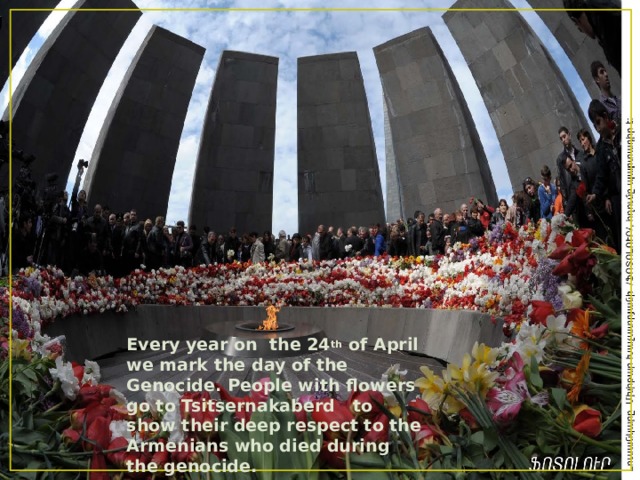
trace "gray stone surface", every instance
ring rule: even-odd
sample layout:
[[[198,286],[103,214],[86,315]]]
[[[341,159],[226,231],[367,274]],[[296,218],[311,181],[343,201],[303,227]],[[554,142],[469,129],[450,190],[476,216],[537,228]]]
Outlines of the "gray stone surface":
[[[401,201],[400,186],[398,175],[398,170],[393,147],[393,138],[386,101],[383,98],[384,125],[385,143],[386,192],[386,217],[391,222],[399,218],[406,219],[407,217]]]
[[[580,32],[570,19],[566,12],[538,11],[538,14],[557,40],[569,58],[585,85],[591,98],[599,98],[599,90],[591,75],[590,66],[593,61],[599,60],[606,66],[613,93],[619,96],[621,91],[621,81],[618,72],[607,63],[605,55],[597,40],[591,38]],[[528,0],[529,5],[535,9],[564,9],[562,0]]]
[[[356,52],[349,52],[298,58],[298,227],[300,232],[307,233],[315,232],[319,224],[348,228],[353,225],[366,225],[385,222],[384,205],[369,112],[359,63]]]
[[[189,216],[189,224],[195,224],[199,228],[206,226],[217,232],[226,232],[234,225],[240,233],[256,230],[260,232],[271,229],[272,218],[276,98],[278,58],[241,52],[224,51],[221,56],[209,100],[200,143],[193,186]]]
[[[412,352],[430,356],[446,362],[460,363],[465,353],[469,353],[476,341],[497,347],[504,340],[501,320],[493,320],[490,315],[467,311],[389,308],[341,308],[285,307],[278,314],[278,322],[294,325],[303,323],[316,326],[324,330],[328,338],[346,342],[367,339],[366,345],[373,348],[378,339],[403,341],[411,337],[417,338],[418,348]],[[134,337],[145,340],[184,340],[201,337],[203,327],[221,322],[260,322],[267,317],[264,307],[171,306],[141,305],[125,315],[112,313],[89,316],[73,316],[57,321],[46,328],[46,332],[51,336],[66,335],[67,339],[66,355],[69,359],[81,361],[87,358],[96,358],[127,348],[127,338]]]
[[[141,15],[139,11],[118,12],[98,11],[84,12],[80,10],[65,16],[40,49],[27,69],[23,80],[13,96],[13,141],[27,153],[34,154],[37,158],[32,167],[34,179],[42,183],[46,173],[58,173],[60,189],[64,186],[74,160],[74,156],[87,119],[100,89],[112,64],[129,34]],[[82,0],[73,6],[79,8],[138,8],[131,0]],[[8,110],[3,117],[8,118]]]
[[[419,209],[431,214],[437,206],[448,212],[455,211],[471,197],[481,198],[490,204],[497,204],[497,196],[489,165],[480,141],[475,125],[456,80],[441,49],[429,28],[421,28],[373,48],[381,78],[392,139],[392,154],[395,159],[401,203],[406,217]]]
[[[87,171],[85,182],[90,207],[97,203],[108,204],[112,211],[119,212],[136,207],[140,219],[166,214],[173,172],[183,126],[195,82],[204,54],[205,48],[155,25],[149,32],[131,64],[113,101],[103,125]]]
[[[510,180],[514,190],[522,190],[522,180],[528,176],[538,178],[543,165],[549,165],[554,171],[555,159],[560,149],[557,132],[559,127],[564,125],[573,133],[588,125],[579,105],[565,79],[538,38],[518,12],[490,11],[448,11],[443,16],[466,61],[477,84],[497,134],[506,162]],[[475,0],[459,0],[451,8],[513,8],[506,0],[494,0],[490,2]]]
[[[11,66],[14,67],[27,46],[50,13],[46,11],[12,11],[11,16],[11,42],[9,36],[9,27],[10,21],[9,10],[14,9],[51,9],[57,6],[60,0],[5,0],[0,3],[0,16],[2,20],[2,26],[0,30],[0,85],[8,79],[9,71],[9,43],[11,43]]]

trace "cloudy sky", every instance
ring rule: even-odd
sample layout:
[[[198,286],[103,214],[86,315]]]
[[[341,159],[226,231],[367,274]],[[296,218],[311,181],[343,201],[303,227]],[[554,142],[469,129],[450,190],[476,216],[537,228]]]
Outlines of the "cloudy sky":
[[[357,50],[362,71],[370,109],[383,189],[385,184],[382,90],[372,48],[393,38],[425,26],[431,27],[453,69],[473,115],[491,167],[499,197],[509,198],[512,193],[505,163],[489,117],[465,62],[442,19],[442,11],[246,11],[146,11],[121,50],[98,97],[80,142],[76,157],[90,159],[100,129],[112,100],[128,66],[151,26],[157,24],[206,47],[206,51],[186,117],[172,183],[167,220],[170,225],[187,217],[194,171],[203,119],[221,51],[228,49],[275,56],[280,58],[277,100],[273,230],[285,229],[289,234],[297,230],[297,180],[296,73],[297,57]],[[535,12],[522,12],[525,18],[547,47],[572,86],[580,104],[586,107],[590,96],[563,52]],[[183,0],[133,0],[140,8],[214,8],[297,7],[301,3],[287,0],[275,2]],[[26,67],[64,13],[53,13],[34,38],[13,71],[13,89],[17,86]],[[414,7],[416,2],[395,2],[371,0],[367,8]],[[345,7],[345,3],[332,0],[311,0],[304,3],[305,7]],[[431,7],[448,8],[454,1],[432,0],[420,3],[421,8]],[[526,0],[511,0],[517,8],[530,8]],[[71,8],[76,0],[61,0],[59,7]],[[8,84],[0,93],[0,101],[6,106]]]

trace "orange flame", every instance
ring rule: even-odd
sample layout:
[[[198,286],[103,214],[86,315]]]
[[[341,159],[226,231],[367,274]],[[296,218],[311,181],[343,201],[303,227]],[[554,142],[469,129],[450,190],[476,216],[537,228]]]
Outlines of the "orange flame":
[[[263,320],[262,325],[258,327],[258,330],[278,330],[277,313],[281,310],[272,304],[266,308],[267,312],[267,319]]]

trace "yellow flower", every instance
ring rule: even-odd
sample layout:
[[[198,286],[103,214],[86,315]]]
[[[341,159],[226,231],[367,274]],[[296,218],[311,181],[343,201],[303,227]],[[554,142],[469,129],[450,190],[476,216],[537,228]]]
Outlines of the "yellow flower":
[[[395,405],[395,406],[388,407],[389,411],[397,418],[400,418],[402,411],[401,407],[399,405]]]
[[[17,359],[23,358],[28,361],[30,361],[32,357],[32,353],[31,353],[29,341],[26,339],[18,339],[14,338],[12,341],[12,356]]]
[[[534,237],[535,239],[540,241],[541,239],[542,241],[542,232],[540,228],[537,228]]]
[[[485,363],[476,361],[472,362],[471,356],[465,353],[461,367],[450,364],[448,365],[446,374],[444,376],[446,381],[448,376],[452,382],[458,383],[460,387],[472,392],[476,392],[484,397],[490,388],[494,385],[495,381],[498,376],[498,372],[492,372]]]
[[[424,375],[424,377],[419,379],[414,383],[418,387],[422,394],[422,398],[429,404],[429,406],[435,409],[439,408],[445,393],[445,383],[442,378],[434,373],[430,368],[424,366],[419,368]]]
[[[474,344],[472,351],[472,356],[477,362],[486,364],[490,366],[495,363],[499,352],[498,349],[489,347],[482,343],[478,344],[477,340]]]

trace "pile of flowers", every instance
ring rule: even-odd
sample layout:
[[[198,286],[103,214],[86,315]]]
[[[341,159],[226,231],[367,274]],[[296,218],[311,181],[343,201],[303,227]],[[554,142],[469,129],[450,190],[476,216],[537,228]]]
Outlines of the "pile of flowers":
[[[457,245],[444,257],[361,259],[316,263],[244,264],[139,272],[120,280],[111,278],[67,279],[56,269],[29,270],[15,280],[11,332],[8,328],[8,291],[2,287],[0,390],[0,436],[7,436],[9,406],[13,414],[13,468],[93,468],[92,479],[112,478],[100,469],[125,467],[131,461],[169,466],[178,462],[243,461],[257,469],[351,469],[407,470],[393,474],[400,478],[425,478],[427,469],[528,469],[564,456],[575,463],[549,464],[547,469],[590,469],[575,459],[592,458],[601,462],[592,468],[620,468],[621,430],[621,369],[620,256],[596,240],[591,230],[576,230],[561,217],[516,232],[509,224],[467,245]],[[508,340],[496,349],[476,344],[460,365],[449,364],[441,374],[423,366],[424,377],[415,382],[421,394],[413,399],[391,387],[404,379],[399,365],[386,372],[382,391],[357,391],[343,399],[333,392],[314,392],[294,400],[265,386],[276,379],[262,379],[266,389],[236,398],[221,388],[216,401],[257,405],[273,399],[283,402],[330,404],[330,412],[270,412],[188,411],[187,402],[213,399],[208,392],[149,393],[145,407],[132,410],[121,393],[100,382],[98,364],[77,365],[63,361],[64,338],[48,338],[40,329],[45,322],[74,313],[124,311],[142,303],[234,305],[277,303],[292,305],[351,305],[472,309],[502,315]],[[193,433],[182,431],[180,420],[241,422],[275,418],[284,424],[295,420],[309,427],[280,431],[269,439],[275,442],[295,441],[318,445],[317,451],[300,451],[284,455],[238,451],[236,441],[265,440],[265,432],[223,430]],[[130,448],[132,444],[182,442],[193,447],[181,451],[149,453]],[[13,405],[8,405],[8,337],[12,338]],[[342,431],[319,431],[312,426],[329,420],[352,426]],[[199,451],[195,439],[211,441],[217,448]],[[399,420],[414,426],[409,432],[389,427]],[[1,442],[0,465],[7,465],[8,446]],[[543,474],[522,471],[523,478],[542,478]],[[206,478],[198,473],[184,473],[185,478]],[[55,478],[75,478],[75,474],[57,473]],[[151,474],[129,474],[131,478],[152,478]],[[264,474],[252,472],[246,478],[261,478]],[[332,444],[344,445],[336,452]]]
[[[530,300],[542,297],[558,304],[557,290],[549,283],[549,262],[539,256],[552,232],[550,223],[543,222],[537,230],[515,231],[510,224],[500,230],[500,239],[489,236],[475,239],[469,244],[456,244],[448,255],[436,257],[392,257],[362,258],[316,262],[267,262],[256,264],[239,262],[191,268],[175,267],[150,272],[136,271],[124,278],[100,277],[67,277],[56,267],[28,269],[15,279],[14,298],[25,300],[19,307],[29,308],[31,317],[42,323],[75,313],[88,314],[108,311],[125,312],[139,304],[243,306],[277,304],[285,306],[438,308],[475,310],[516,319],[521,318]]]

